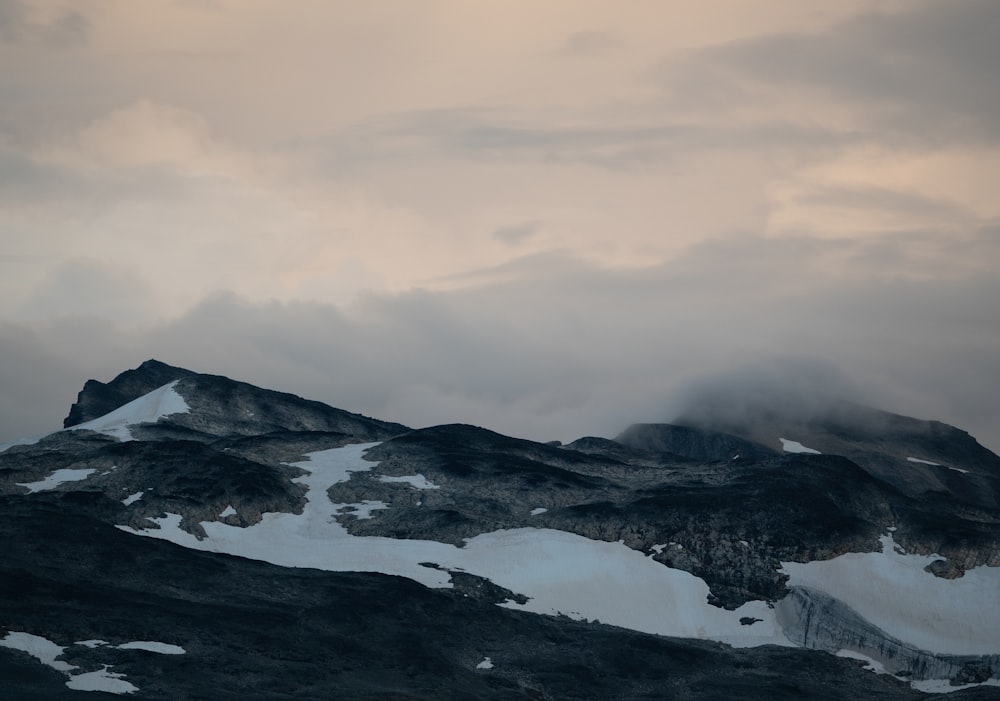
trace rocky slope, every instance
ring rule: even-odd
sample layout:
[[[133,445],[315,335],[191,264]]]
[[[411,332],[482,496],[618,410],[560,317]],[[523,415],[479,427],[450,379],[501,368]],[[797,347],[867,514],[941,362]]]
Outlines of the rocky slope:
[[[845,404],[803,420],[763,412],[751,422],[688,417],[682,425],[635,425],[615,440],[586,438],[565,446],[535,443],[460,424],[414,430],[235,381],[149,361],[107,383],[88,381],[60,432],[0,449],[0,529],[8,550],[0,564],[0,660],[11,698],[81,697],[64,685],[109,667],[139,687],[138,698],[230,698],[253,689],[267,698],[595,698],[918,698],[922,689],[982,681],[950,698],[1000,698],[1000,688],[989,685],[1000,659],[1000,460],[959,429]],[[53,642],[75,671],[49,669],[15,648],[28,635]],[[185,648],[177,657],[113,647],[132,640],[158,640]],[[867,659],[897,676],[878,675],[833,652]],[[893,600],[909,601],[927,614],[893,609]],[[842,584],[860,578],[874,582],[868,591]]]

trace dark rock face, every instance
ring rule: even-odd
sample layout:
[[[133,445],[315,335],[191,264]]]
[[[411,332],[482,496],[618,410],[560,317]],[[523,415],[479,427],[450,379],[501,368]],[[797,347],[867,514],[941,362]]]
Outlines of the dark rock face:
[[[890,487],[902,497],[894,500],[894,514],[901,523],[897,539],[903,539],[909,552],[924,554],[937,553],[945,557],[948,566],[938,565],[933,571],[941,576],[959,576],[962,571],[980,565],[1000,566],[996,515],[1000,509],[1000,458],[982,446],[966,432],[941,422],[920,420],[841,401],[791,414],[778,411],[773,407],[736,418],[709,413],[677,420],[704,430],[722,431],[780,450],[780,437],[796,440],[822,453],[845,457],[881,483]]]
[[[67,648],[62,659],[88,672],[110,665],[142,689],[134,699],[248,698],[713,699],[924,699],[902,681],[864,671],[858,662],[820,652],[849,648],[890,663],[891,671],[970,684],[990,679],[1000,658],[932,655],[893,639],[835,600],[804,588],[787,589],[780,565],[877,550],[888,528],[908,552],[941,555],[927,570],[942,578],[960,578],[969,567],[1000,564],[1000,460],[958,429],[855,407],[787,424],[766,416],[749,425],[635,425],[613,440],[588,437],[563,446],[516,439],[465,424],[415,430],[225,378],[149,361],[106,384],[89,380],[66,420],[67,427],[92,420],[171,382],[190,410],[129,427],[132,442],[94,431],[66,431],[0,453],[0,637],[13,630],[39,635]],[[770,601],[787,621],[786,635],[813,650],[770,647],[738,649],[707,641],[671,639],[496,606],[524,596],[471,573],[450,571],[453,589],[428,589],[407,579],[384,575],[291,569],[137,537],[114,527],[145,529],[167,513],[181,514],[180,528],[204,539],[206,521],[248,528],[273,513],[301,514],[308,500],[326,498],[339,505],[375,501],[391,505],[364,518],[347,508],[334,518],[352,535],[429,540],[462,546],[464,539],[503,529],[538,527],[625,545],[664,565],[692,573],[709,584],[711,603],[731,610],[750,600]],[[0,699],[83,698],[65,687],[66,676],[20,652],[0,647]],[[297,463],[313,452],[354,443],[377,443],[365,456],[372,466],[332,485],[327,494],[306,492]],[[75,644],[95,637],[106,641],[155,640],[185,647],[183,657]],[[31,494],[23,485],[43,481],[61,469],[78,474],[78,480]],[[824,454],[782,454],[778,436],[802,442]],[[1000,698],[1000,688],[960,690],[949,699]],[[406,481],[418,474],[430,485],[421,489]],[[761,620],[744,616],[742,624],[751,628]]]
[[[780,451],[779,437],[793,439],[823,453],[840,455],[852,460],[874,476],[887,482],[909,496],[919,497],[926,492],[951,492],[951,497],[977,507],[996,508],[1000,504],[996,481],[1000,474],[1000,458],[982,446],[966,432],[941,422],[920,420],[846,402],[832,402],[823,409],[796,415],[788,415],[771,411],[756,414],[739,422],[727,421],[708,422],[704,419],[679,419],[680,423],[705,430],[722,431]],[[963,489],[957,486],[958,473],[985,479],[974,488]]]
[[[641,451],[671,455],[699,462],[719,462],[743,459],[751,460],[768,458],[777,455],[776,451],[758,443],[725,433],[672,424],[634,424],[616,438],[616,442]]]

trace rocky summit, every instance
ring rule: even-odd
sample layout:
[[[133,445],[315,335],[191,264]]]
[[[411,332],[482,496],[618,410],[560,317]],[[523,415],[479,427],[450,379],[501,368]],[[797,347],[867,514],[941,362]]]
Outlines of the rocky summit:
[[[916,699],[947,692],[949,699],[1000,699],[1000,459],[960,429],[844,402],[731,412],[722,405],[697,407],[671,424],[634,424],[614,439],[585,437],[566,445],[528,441],[461,424],[413,429],[287,394],[150,360],[108,382],[87,381],[59,431],[0,446],[0,699],[87,699],[123,695],[139,699]]]

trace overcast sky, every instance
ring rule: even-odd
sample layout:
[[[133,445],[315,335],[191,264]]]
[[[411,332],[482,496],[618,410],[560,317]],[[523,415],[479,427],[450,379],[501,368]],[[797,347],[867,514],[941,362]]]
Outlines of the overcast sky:
[[[990,0],[628,0],[408,0],[267,2],[255,0],[0,0],[0,441],[57,429],[86,378],[106,380],[148,358],[228,376],[414,426],[461,421],[528,438],[569,440],[585,434],[613,436],[632,422],[670,420],[705,378],[847,395],[888,410],[953,423],[1000,451],[1000,3]]]

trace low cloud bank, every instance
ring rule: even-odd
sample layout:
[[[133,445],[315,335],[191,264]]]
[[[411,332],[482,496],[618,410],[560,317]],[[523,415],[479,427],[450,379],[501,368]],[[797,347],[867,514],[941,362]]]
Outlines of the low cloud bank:
[[[57,429],[86,378],[106,380],[149,357],[314,398],[336,406],[416,426],[462,421],[527,438],[571,440],[586,434],[612,436],[633,422],[666,421],[697,411],[731,412],[760,410],[755,395],[777,397],[796,411],[810,411],[812,400],[830,395],[921,418],[942,420],[969,431],[988,447],[1000,450],[1000,410],[991,387],[1000,373],[1000,309],[1000,279],[973,270],[927,279],[918,267],[893,275],[865,262],[866,251],[857,244],[759,239],[720,243],[697,249],[670,264],[641,270],[603,269],[555,253],[472,275],[461,290],[371,296],[344,308],[316,302],[251,303],[231,294],[213,295],[177,318],[140,325],[117,323],[95,312],[0,325],[0,440]],[[833,272],[831,265],[847,256],[855,262]],[[994,244],[983,238],[983,255]]]

